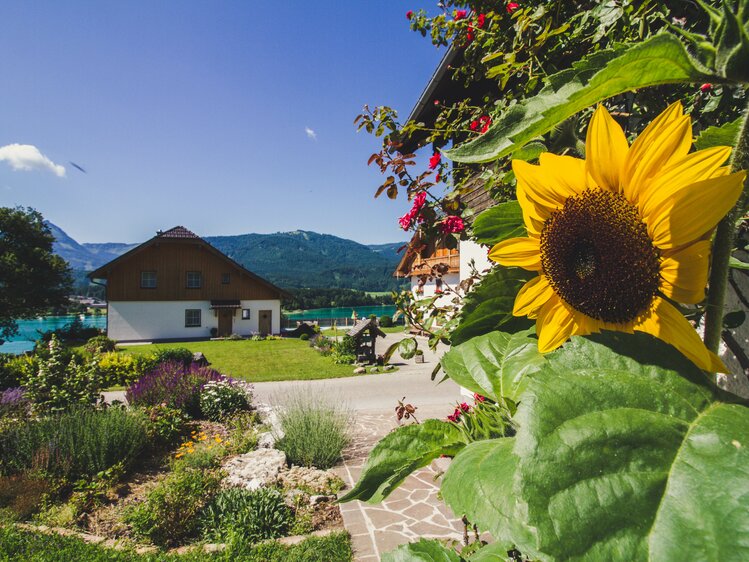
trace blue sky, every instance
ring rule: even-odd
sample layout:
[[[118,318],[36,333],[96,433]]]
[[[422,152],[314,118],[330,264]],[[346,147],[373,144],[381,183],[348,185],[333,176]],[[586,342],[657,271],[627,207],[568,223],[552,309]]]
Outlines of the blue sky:
[[[3,3],[0,72],[4,78],[0,98],[0,206],[32,206],[81,242],[137,242],[151,237],[156,229],[182,224],[202,235],[278,232],[299,229],[329,233],[369,244],[407,239],[396,220],[409,207],[405,200],[372,199],[381,177],[378,170],[366,166],[367,157],[378,148],[377,138],[355,131],[352,122],[364,103],[390,105],[407,115],[444,52],[408,29],[405,11],[437,4],[396,0],[337,2],[204,1],[185,2],[44,1]],[[87,170],[82,174],[70,162]]]

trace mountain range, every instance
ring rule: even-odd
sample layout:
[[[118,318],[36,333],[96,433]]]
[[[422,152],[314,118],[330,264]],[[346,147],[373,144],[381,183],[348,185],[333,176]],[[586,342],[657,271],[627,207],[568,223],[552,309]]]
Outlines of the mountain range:
[[[403,282],[391,276],[401,257],[397,251],[405,242],[371,245],[366,245],[331,235],[298,230],[297,231],[269,234],[251,234],[203,237],[206,241],[231,258],[253,272],[284,288],[346,288],[370,291],[386,291],[400,288]],[[68,262],[74,271],[76,280],[84,279],[82,272],[95,269],[138,245],[123,243],[79,243],[54,224],[46,222],[55,238],[54,251]]]

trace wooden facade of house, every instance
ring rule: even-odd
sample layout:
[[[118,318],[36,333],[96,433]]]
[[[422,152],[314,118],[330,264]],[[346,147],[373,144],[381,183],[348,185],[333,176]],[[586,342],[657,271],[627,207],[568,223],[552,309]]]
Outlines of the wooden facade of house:
[[[212,336],[226,336],[236,333],[242,335],[280,333],[280,303],[285,294],[282,290],[238,264],[196,235],[183,227],[176,227],[156,236],[89,274],[90,279],[105,279],[108,307],[108,336],[119,341],[146,341],[176,339],[200,339]]]

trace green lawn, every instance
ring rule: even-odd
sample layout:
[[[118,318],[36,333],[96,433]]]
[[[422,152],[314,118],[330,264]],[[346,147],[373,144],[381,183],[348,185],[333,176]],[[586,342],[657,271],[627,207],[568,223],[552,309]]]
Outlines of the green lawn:
[[[384,332],[388,334],[395,333],[401,333],[405,331],[405,325],[396,325],[398,326],[386,327],[380,327],[380,329]]]
[[[308,342],[291,339],[256,341],[247,340],[237,341],[206,341],[124,346],[125,351],[134,354],[150,354],[158,349],[167,348],[184,347],[193,352],[202,352],[216,369],[228,376],[253,382],[288,380],[307,380],[353,376],[354,367],[350,365],[338,365],[333,363],[330,357],[324,357],[310,347]]]

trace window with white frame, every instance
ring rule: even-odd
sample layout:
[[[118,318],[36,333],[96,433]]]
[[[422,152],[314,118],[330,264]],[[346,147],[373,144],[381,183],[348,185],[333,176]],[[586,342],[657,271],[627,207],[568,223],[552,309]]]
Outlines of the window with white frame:
[[[243,309],[242,312],[242,319],[245,320],[249,320],[251,316],[250,311],[250,309]]]
[[[157,278],[156,271],[141,271],[140,286],[142,288],[155,289],[157,286]]]
[[[202,284],[202,275],[200,271],[187,271],[186,278],[186,287],[193,289],[201,288]]]
[[[185,309],[185,327],[201,327],[201,309]]]

